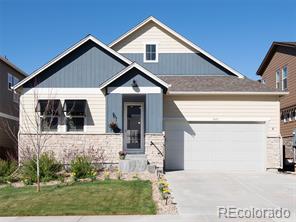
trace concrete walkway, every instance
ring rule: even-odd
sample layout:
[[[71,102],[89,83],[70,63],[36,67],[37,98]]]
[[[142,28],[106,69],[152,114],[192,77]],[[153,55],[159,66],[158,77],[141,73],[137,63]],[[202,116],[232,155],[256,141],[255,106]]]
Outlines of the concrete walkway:
[[[167,172],[167,177],[177,203],[178,210],[181,215],[193,215],[218,220],[218,207],[232,207],[249,209],[250,208],[286,208],[292,213],[288,221],[296,221],[296,175],[286,175],[275,173],[234,173],[230,174],[222,173],[210,173],[190,171]],[[281,220],[266,220],[265,221],[283,221]]]

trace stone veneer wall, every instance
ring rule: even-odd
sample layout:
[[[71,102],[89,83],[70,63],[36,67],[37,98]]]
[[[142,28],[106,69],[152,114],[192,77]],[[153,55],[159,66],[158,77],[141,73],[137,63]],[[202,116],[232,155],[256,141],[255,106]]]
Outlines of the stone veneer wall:
[[[285,147],[285,158],[292,158],[290,159],[294,158],[294,152],[293,148],[294,149],[292,145],[293,141],[293,137],[283,137],[283,144]]]
[[[123,138],[123,134],[113,134],[53,134],[49,137],[47,136],[48,140],[43,151],[53,151],[58,159],[59,160],[66,164],[70,163],[72,155],[87,153],[93,157],[94,161],[102,156],[105,163],[115,164],[119,162],[119,157],[118,152],[122,150]],[[21,161],[23,155],[21,154],[21,150],[25,148],[30,146],[30,141],[32,136],[25,134],[19,134],[19,156]]]
[[[278,169],[282,168],[281,164],[282,160],[281,143],[281,138],[279,137],[267,137],[267,145],[266,168],[269,169]]]
[[[155,165],[159,168],[163,169],[164,165],[165,151],[165,139],[164,134],[160,133],[146,133],[145,136],[145,153],[150,164]],[[150,143],[152,142],[153,144]]]

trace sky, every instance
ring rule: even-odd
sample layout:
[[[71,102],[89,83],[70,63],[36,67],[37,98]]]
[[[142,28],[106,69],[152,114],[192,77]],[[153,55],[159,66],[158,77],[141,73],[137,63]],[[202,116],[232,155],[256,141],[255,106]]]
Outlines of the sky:
[[[0,0],[0,55],[5,56],[12,62],[29,74],[43,65],[88,34],[92,34],[105,43],[108,44],[146,18],[151,15],[155,17],[226,64],[252,79],[258,79],[256,72],[261,62],[273,41],[296,41],[296,0],[147,0],[35,0]]]

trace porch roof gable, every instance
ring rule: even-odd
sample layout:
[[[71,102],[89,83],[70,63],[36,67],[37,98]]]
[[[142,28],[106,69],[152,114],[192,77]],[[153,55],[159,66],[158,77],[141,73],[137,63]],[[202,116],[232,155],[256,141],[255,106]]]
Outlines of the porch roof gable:
[[[118,79],[132,69],[135,68],[137,69],[150,78],[157,82],[161,85],[167,89],[171,86],[171,85],[167,83],[149,71],[138,64],[134,62],[119,72],[111,78],[106,81],[99,86],[99,89],[102,90],[112,83],[113,82]]]

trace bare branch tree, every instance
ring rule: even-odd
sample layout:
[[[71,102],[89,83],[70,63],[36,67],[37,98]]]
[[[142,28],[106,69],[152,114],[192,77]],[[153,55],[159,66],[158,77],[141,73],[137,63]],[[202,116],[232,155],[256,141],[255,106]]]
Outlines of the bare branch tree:
[[[41,98],[38,92],[38,89],[32,89],[34,98],[33,101],[24,101],[21,96],[20,106],[19,107],[20,113],[19,132],[17,133],[17,129],[9,124],[7,120],[1,123],[2,127],[18,146],[18,151],[19,161],[20,165],[23,161],[30,160],[34,161],[36,164],[37,191],[40,192],[40,158],[41,154],[45,151],[47,143],[52,136],[52,131],[57,130],[59,116],[61,112],[61,107],[60,100],[53,99],[52,92],[47,93],[44,98]]]

